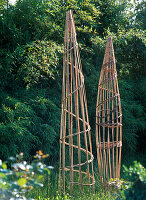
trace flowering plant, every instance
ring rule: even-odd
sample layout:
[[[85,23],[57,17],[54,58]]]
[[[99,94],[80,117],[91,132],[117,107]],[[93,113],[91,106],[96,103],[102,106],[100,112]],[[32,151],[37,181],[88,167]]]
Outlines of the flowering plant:
[[[25,200],[25,193],[31,190],[35,187],[38,186],[43,187],[43,184],[40,182],[43,177],[44,173],[50,174],[50,169],[54,169],[53,168],[52,166],[47,166],[41,162],[44,158],[48,157],[48,154],[44,155],[41,150],[39,150],[34,157],[34,161],[30,164],[23,160],[23,153],[21,153],[15,157],[10,157],[7,162],[2,162],[0,159],[0,199],[7,200],[9,199],[14,200]]]

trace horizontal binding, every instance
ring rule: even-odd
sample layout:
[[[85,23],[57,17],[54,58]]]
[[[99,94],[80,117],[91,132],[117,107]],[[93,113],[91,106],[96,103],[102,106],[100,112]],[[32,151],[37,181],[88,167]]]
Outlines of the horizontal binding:
[[[102,142],[96,146],[98,147],[96,148],[105,149],[110,149],[114,147],[121,147],[122,145],[122,141],[115,141],[113,142]]]
[[[122,126],[122,124],[120,123],[112,123],[108,124],[102,123],[95,123],[101,127],[106,127],[113,128]],[[122,116],[122,115],[121,114],[121,116]]]

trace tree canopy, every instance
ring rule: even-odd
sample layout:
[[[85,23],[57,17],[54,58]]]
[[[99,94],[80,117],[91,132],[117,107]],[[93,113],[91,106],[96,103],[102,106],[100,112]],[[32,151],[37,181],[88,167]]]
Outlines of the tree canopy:
[[[145,117],[145,77],[146,73],[144,64],[145,62],[145,16],[144,16],[146,5],[144,1],[138,2],[137,0],[133,5],[127,0],[107,0],[103,1],[99,0],[87,0],[83,1],[79,0],[17,0],[16,5],[10,5],[8,0],[0,1],[0,89],[1,93],[0,98],[0,135],[1,139],[0,146],[0,155],[4,159],[21,151],[29,158],[37,149],[42,149],[44,153],[49,153],[51,159],[59,155],[59,139],[61,107],[62,62],[63,42],[65,23],[65,17],[67,9],[73,9],[77,35],[85,79],[85,83],[87,92],[87,98],[89,114],[89,119],[92,129],[92,137],[95,138],[95,112],[98,82],[105,49],[106,41],[109,36],[113,37],[115,53],[123,115],[123,153],[133,151],[144,151],[144,144],[146,124]]]

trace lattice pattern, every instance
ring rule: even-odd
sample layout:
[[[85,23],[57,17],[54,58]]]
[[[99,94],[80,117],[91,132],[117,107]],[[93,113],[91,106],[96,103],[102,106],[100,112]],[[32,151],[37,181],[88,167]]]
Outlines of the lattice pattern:
[[[93,167],[93,159],[91,139],[90,128],[88,117],[87,105],[85,88],[84,83],[84,77],[82,73],[82,69],[79,51],[77,42],[76,37],[75,25],[72,12],[71,10],[66,13],[66,19],[65,32],[64,43],[63,70],[62,96],[62,110],[61,119],[60,142],[60,171],[59,180],[60,188],[65,194],[66,187],[69,183],[66,182],[66,176],[68,171],[70,175],[70,193],[74,192],[73,191],[73,185],[79,185],[81,190],[85,186],[93,186],[94,182]]]
[[[105,185],[111,178],[115,180],[120,178],[121,155],[122,139],[122,115],[120,97],[117,78],[117,74],[115,60],[114,51],[112,42],[112,38],[109,38],[107,44],[103,63],[101,71],[98,89],[97,101],[96,112],[96,133],[97,155],[99,172],[102,184]]]

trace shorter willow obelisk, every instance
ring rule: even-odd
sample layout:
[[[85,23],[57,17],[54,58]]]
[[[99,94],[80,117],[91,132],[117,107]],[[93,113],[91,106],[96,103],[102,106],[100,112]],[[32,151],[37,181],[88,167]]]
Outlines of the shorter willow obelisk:
[[[71,195],[75,186],[75,185],[79,186],[79,191],[83,189],[83,186],[87,186],[91,187],[94,183],[93,166],[93,159],[90,128],[88,117],[87,105],[85,88],[84,83],[84,77],[82,73],[82,69],[79,51],[77,42],[76,37],[75,25],[72,12],[71,10],[66,13],[65,35],[64,40],[63,70],[62,96],[62,109],[61,118],[60,141],[60,158],[59,181],[59,185],[61,192],[62,190],[65,194],[66,188],[69,188]]]
[[[102,185],[106,185],[110,178],[111,179],[115,180],[120,178],[121,157],[122,137],[122,115],[120,97],[117,78],[117,74],[112,40],[111,36],[108,40],[102,67],[100,77],[98,88],[97,102],[96,111],[96,135],[97,155],[99,172]]]

